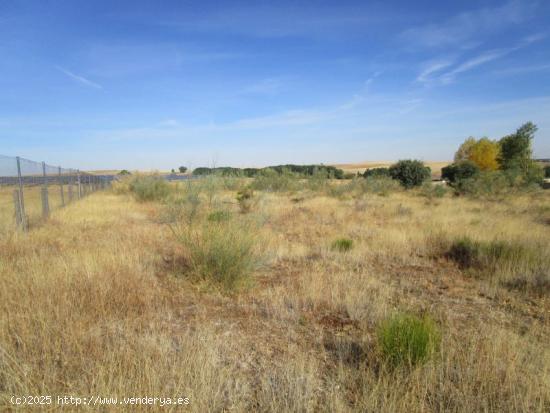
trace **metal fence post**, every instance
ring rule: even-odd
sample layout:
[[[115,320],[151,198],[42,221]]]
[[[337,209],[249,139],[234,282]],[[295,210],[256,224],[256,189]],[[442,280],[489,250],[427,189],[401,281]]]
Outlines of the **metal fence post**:
[[[22,221],[21,206],[19,195],[19,191],[16,189],[14,190],[13,191],[13,195],[15,211],[15,215],[16,223],[17,227],[21,227],[23,223]]]
[[[60,190],[61,200],[61,206],[63,207],[65,206],[64,191],[63,184],[63,180],[62,175],[61,168],[59,165],[58,170],[58,174]]]
[[[22,179],[20,161],[20,157],[16,157],[17,168],[18,176],[18,201],[19,209],[21,216],[20,224],[23,231],[27,231],[27,220],[24,203],[23,187],[23,183]]]
[[[42,196],[42,214],[44,219],[48,218],[49,214],[49,209],[48,188],[47,182],[46,169],[45,162],[42,162],[43,177]]]
[[[77,170],[77,176],[78,194],[78,198],[81,199],[82,197],[82,190],[81,179],[80,172],[81,171]]]

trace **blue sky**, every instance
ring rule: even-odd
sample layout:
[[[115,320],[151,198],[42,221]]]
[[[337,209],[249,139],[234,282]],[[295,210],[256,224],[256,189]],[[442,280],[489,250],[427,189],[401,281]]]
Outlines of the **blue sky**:
[[[550,157],[550,2],[545,0],[477,1],[277,1],[32,1],[0,0],[0,154],[13,155],[84,169],[108,168],[165,169],[184,164],[192,167],[216,165],[253,166],[282,163],[331,163],[412,158],[427,160],[450,160],[458,145],[468,136],[500,138],[530,119],[539,126],[534,148],[537,157]]]

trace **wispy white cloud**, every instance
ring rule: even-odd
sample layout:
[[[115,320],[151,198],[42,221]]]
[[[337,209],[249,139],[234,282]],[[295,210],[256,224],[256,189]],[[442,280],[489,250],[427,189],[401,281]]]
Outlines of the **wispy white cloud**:
[[[450,70],[440,73],[443,69],[452,67],[451,61],[446,61],[431,63],[417,76],[417,80],[423,83],[440,84],[449,84],[455,81],[456,77],[460,74],[474,69],[479,66],[490,63],[495,60],[500,59],[516,51],[529,46],[533,43],[544,39],[547,35],[540,33],[523,38],[517,45],[513,47],[489,50],[483,52],[460,63]]]
[[[56,66],[57,69],[72,79],[86,86],[98,89],[103,89],[103,86],[88,79],[80,75],[78,75],[74,73],[59,66]]]
[[[439,72],[444,69],[452,65],[452,61],[447,60],[445,61],[434,61],[427,63],[425,68],[417,77],[416,81],[419,82],[424,83],[428,82],[432,80],[432,75]]]
[[[520,24],[534,16],[538,2],[529,0],[510,0],[500,7],[484,8],[459,14],[441,22],[411,28],[401,33],[401,39],[409,42],[412,46],[435,47],[457,46],[459,48],[469,48],[478,44],[479,35],[493,33],[508,29],[510,25]]]

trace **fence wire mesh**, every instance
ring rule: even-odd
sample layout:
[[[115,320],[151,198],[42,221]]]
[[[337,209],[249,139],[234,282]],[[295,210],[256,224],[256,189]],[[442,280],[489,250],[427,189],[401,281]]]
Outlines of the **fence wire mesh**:
[[[52,210],[60,208],[97,190],[105,188],[112,180],[112,176],[85,173],[75,169],[70,169],[49,165],[43,162],[37,162],[18,157],[11,157],[0,155],[0,236],[18,228],[25,230],[48,218]]]

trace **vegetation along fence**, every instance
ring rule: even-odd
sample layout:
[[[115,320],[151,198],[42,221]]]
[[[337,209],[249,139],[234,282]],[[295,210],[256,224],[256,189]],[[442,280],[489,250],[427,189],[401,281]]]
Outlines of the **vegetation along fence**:
[[[51,210],[62,207],[93,192],[103,188],[110,184],[112,177],[81,172],[75,169],[67,169],[59,166],[55,167],[42,162],[36,162],[18,157],[9,157],[0,155],[0,235],[17,228],[25,231],[31,226],[49,216]]]

